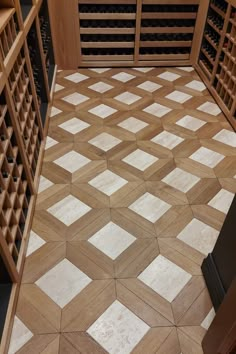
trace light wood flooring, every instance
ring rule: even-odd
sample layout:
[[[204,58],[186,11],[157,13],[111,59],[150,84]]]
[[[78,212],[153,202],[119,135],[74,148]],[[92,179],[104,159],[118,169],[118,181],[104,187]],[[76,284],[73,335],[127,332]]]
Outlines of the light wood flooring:
[[[235,134],[196,73],[192,68],[141,68],[137,69],[82,69],[77,72],[67,71],[58,72],[40,185],[13,330],[9,353],[73,354],[78,353],[95,354],[99,353],[122,354],[135,353],[156,354],[202,354],[201,342],[214,316],[214,311],[201,272],[201,264],[205,256],[212,251],[236,189],[236,138]]]

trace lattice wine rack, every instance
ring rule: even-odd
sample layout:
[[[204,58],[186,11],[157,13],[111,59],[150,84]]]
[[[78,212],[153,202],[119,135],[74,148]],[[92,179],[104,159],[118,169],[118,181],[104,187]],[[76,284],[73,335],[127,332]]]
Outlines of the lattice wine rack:
[[[28,184],[24,166],[23,165],[21,152],[19,151],[18,144],[14,131],[11,118],[7,106],[5,96],[3,91],[0,100],[0,149],[1,159],[0,163],[1,167],[0,182],[0,206],[1,204],[0,220],[1,230],[3,241],[7,247],[9,252],[8,256],[11,256],[15,264],[17,264],[21,242],[23,237],[24,227],[28,211],[31,194]]]
[[[40,7],[45,7],[45,1],[39,0],[0,0],[0,165],[1,169],[0,178],[0,337],[1,343],[0,352],[7,352],[8,334],[12,324],[12,315],[17,297],[21,275],[26,246],[30,229],[43,153],[44,144],[47,126],[47,112],[50,99],[55,65],[51,66],[50,80],[47,54],[45,52],[45,39],[40,28],[44,14]],[[51,38],[51,33],[46,33],[51,28],[43,26],[47,38]],[[52,42],[51,40],[46,51],[53,53]]]
[[[17,36],[18,30],[18,26],[16,16],[15,9],[11,9],[10,11],[7,9],[0,9],[0,28],[2,29],[0,35],[0,50],[3,58],[5,59],[7,56]]]
[[[229,120],[234,129],[236,129],[236,0],[211,0],[209,6],[200,54],[197,69],[216,100],[219,104]]]
[[[32,84],[29,77],[26,60],[24,52],[24,49],[22,49],[18,56],[14,65],[8,79],[15,110],[23,140],[26,156],[27,156],[33,178],[35,175],[38,160],[42,137],[40,133],[37,115],[35,105],[34,98],[32,94]]]

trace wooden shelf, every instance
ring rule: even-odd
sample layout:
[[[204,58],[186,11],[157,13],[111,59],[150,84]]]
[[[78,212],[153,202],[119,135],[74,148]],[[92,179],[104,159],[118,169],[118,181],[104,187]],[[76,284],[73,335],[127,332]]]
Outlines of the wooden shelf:
[[[189,12],[191,13],[185,12],[149,12],[142,12],[142,19],[181,19],[196,19],[197,15],[197,13],[195,13]]]
[[[134,48],[135,43],[131,41],[129,42],[81,42],[81,48]]]
[[[135,34],[135,28],[99,28],[82,28],[81,26],[80,30],[80,34],[94,34],[95,30],[97,34]]]
[[[182,27],[141,27],[141,33],[175,33],[194,33],[194,27],[184,27],[180,26]]]
[[[192,41],[140,41],[140,47],[191,47]]]
[[[135,20],[136,18],[136,13],[80,13],[79,16],[80,20]]]

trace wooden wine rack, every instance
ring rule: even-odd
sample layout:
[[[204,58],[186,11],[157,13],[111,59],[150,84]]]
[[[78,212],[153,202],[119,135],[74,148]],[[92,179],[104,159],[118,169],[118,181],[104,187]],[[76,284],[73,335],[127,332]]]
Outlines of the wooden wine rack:
[[[65,0],[50,0],[49,4],[56,61],[60,68],[74,69],[78,67],[131,66],[190,65],[199,49],[199,37],[202,33],[202,16],[205,10],[205,0],[76,0],[71,0],[69,5]],[[61,24],[60,29],[57,25],[59,20]],[[66,56],[66,52],[70,52],[70,57]]]
[[[1,354],[7,347],[9,338],[8,333],[11,329],[14,309],[22,273],[22,269],[35,201],[36,191],[37,191],[48,121],[47,119],[55,69],[48,13],[46,0],[1,0],[0,5],[0,165],[1,169],[0,178],[0,323]]]
[[[196,65],[196,70],[198,71],[206,85],[229,120],[233,128],[236,129],[236,39],[236,0],[211,0],[209,6],[202,44],[198,61]]]

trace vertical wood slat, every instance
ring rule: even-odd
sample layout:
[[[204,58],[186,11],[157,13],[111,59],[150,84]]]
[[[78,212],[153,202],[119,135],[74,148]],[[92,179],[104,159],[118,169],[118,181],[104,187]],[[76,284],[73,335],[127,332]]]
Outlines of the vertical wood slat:
[[[195,28],[192,44],[191,52],[190,56],[190,60],[192,64],[196,64],[197,63],[200,50],[205,26],[209,4],[210,0],[203,0],[205,1],[200,1],[199,7]]]
[[[78,0],[48,0],[49,13],[51,26],[52,36],[55,52],[55,59],[57,64],[59,68],[74,69],[78,67],[79,57],[78,59],[79,47],[79,37],[78,14]]]
[[[134,65],[137,65],[139,60],[140,41],[141,26],[142,10],[142,0],[137,0],[136,19],[136,24],[135,41],[134,59]]]

